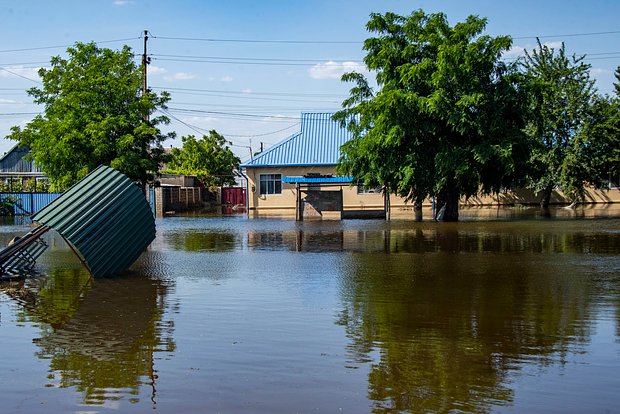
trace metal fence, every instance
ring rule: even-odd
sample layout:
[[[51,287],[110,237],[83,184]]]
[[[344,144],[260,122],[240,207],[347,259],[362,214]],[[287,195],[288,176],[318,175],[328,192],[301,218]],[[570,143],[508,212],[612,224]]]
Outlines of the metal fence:
[[[44,193],[22,192],[0,192],[0,201],[7,203],[13,206],[15,215],[25,215],[29,216],[35,214],[50,203],[58,198],[63,193]]]

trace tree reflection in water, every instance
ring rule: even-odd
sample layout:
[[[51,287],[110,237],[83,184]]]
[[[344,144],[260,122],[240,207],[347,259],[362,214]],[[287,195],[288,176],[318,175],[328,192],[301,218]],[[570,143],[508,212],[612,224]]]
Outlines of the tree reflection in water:
[[[83,403],[104,405],[109,401],[129,397],[130,401],[138,401],[141,384],[149,386],[151,400],[155,403],[157,376],[154,358],[154,352],[173,352],[175,347],[173,336],[173,321],[165,321],[166,297],[172,285],[162,277],[152,263],[157,263],[150,252],[150,256],[140,262],[136,271],[114,277],[92,279],[84,269],[54,268],[47,277],[30,281],[29,292],[20,299],[23,305],[19,318],[24,321],[38,322],[41,330],[40,337],[33,340],[40,349],[36,354],[40,359],[49,360],[48,387],[73,387],[83,394]]]
[[[539,252],[609,251],[610,245],[617,247],[618,237],[595,239],[583,235],[543,234],[504,234],[463,231],[450,225],[423,230],[387,232],[381,235],[357,234],[357,238],[369,240],[371,245],[384,246],[383,252],[352,254],[342,284],[343,309],[337,323],[343,325],[351,342],[349,348],[352,362],[370,363],[368,399],[374,401],[374,412],[446,412],[450,411],[489,412],[499,405],[510,405],[514,397],[510,379],[527,365],[543,367],[553,364],[566,364],[568,354],[581,353],[592,334],[595,304],[590,301],[604,289],[579,261],[580,256],[565,255],[561,261],[552,255],[540,255]]]

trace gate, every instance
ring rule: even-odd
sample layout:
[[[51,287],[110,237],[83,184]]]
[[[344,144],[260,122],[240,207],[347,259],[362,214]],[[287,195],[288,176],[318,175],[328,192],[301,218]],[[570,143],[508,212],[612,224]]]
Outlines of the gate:
[[[246,206],[246,189],[242,187],[222,187],[222,204],[234,206],[240,205],[242,206]]]

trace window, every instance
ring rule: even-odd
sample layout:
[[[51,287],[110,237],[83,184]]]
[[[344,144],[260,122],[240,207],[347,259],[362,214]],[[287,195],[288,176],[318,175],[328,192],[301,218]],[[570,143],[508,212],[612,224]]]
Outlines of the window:
[[[382,190],[381,186],[378,187],[368,188],[365,187],[363,182],[359,180],[357,188],[357,193],[360,194],[380,194]]]
[[[263,195],[266,194],[282,194],[282,187],[281,174],[260,174],[259,181],[259,194]]]

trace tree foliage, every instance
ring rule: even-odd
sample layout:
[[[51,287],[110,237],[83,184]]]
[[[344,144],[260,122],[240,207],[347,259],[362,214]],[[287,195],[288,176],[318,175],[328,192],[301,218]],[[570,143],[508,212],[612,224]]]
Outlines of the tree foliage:
[[[436,196],[439,204],[445,206],[444,220],[458,220],[458,197],[495,192],[512,185],[522,176],[528,154],[528,146],[523,134],[523,100],[517,84],[516,67],[501,61],[501,54],[511,46],[511,39],[505,36],[493,37],[483,34],[487,20],[472,16],[452,27],[443,13],[427,14],[419,10],[406,17],[392,13],[372,14],[366,28],[377,35],[365,40],[364,47],[367,53],[364,60],[368,68],[375,73],[379,90],[375,93],[364,75],[354,73],[343,75],[343,80],[355,83],[348,99],[343,102],[343,109],[334,116],[350,129],[354,138],[342,148],[339,171],[353,176],[370,186],[384,185],[385,190],[419,202],[427,196]]]
[[[583,186],[588,176],[587,160],[582,144],[576,139],[588,118],[595,92],[594,81],[589,77],[590,65],[583,62],[584,56],[566,56],[564,44],[557,50],[539,42],[538,47],[530,53],[526,51],[526,56],[521,63],[530,102],[526,132],[532,139],[531,169],[529,177],[529,186],[542,195],[541,206],[547,206],[553,188],[557,186],[565,190],[575,202],[583,197]]]
[[[183,144],[182,148],[173,148],[170,155],[167,172],[179,174],[194,175],[207,186],[221,186],[226,184],[235,185],[235,177],[234,172],[238,167],[240,160],[232,151],[228,146],[229,142],[221,135],[214,130],[210,130],[209,135],[203,135],[201,139],[197,139],[192,135],[182,137]]]
[[[43,86],[30,88],[27,93],[34,98],[34,102],[43,106],[43,113],[37,116],[23,128],[13,127],[9,138],[31,146],[31,155],[35,162],[49,178],[55,190],[64,190],[103,163],[119,170],[143,185],[157,172],[163,160],[162,141],[175,134],[163,135],[157,127],[170,121],[166,116],[151,116],[157,109],[164,108],[171,97],[165,92],[160,95],[150,92],[142,96],[142,75],[130,48],[126,46],[117,51],[99,47],[94,43],[78,43],[67,49],[67,58],[56,56],[51,59],[51,67],[39,70]]]
[[[583,182],[599,187],[609,186],[613,182],[620,183],[620,68],[615,74],[617,81],[614,85],[615,89],[615,96],[595,96],[591,105],[588,115],[574,141],[572,153],[578,154],[573,161],[581,165],[583,177]]]

